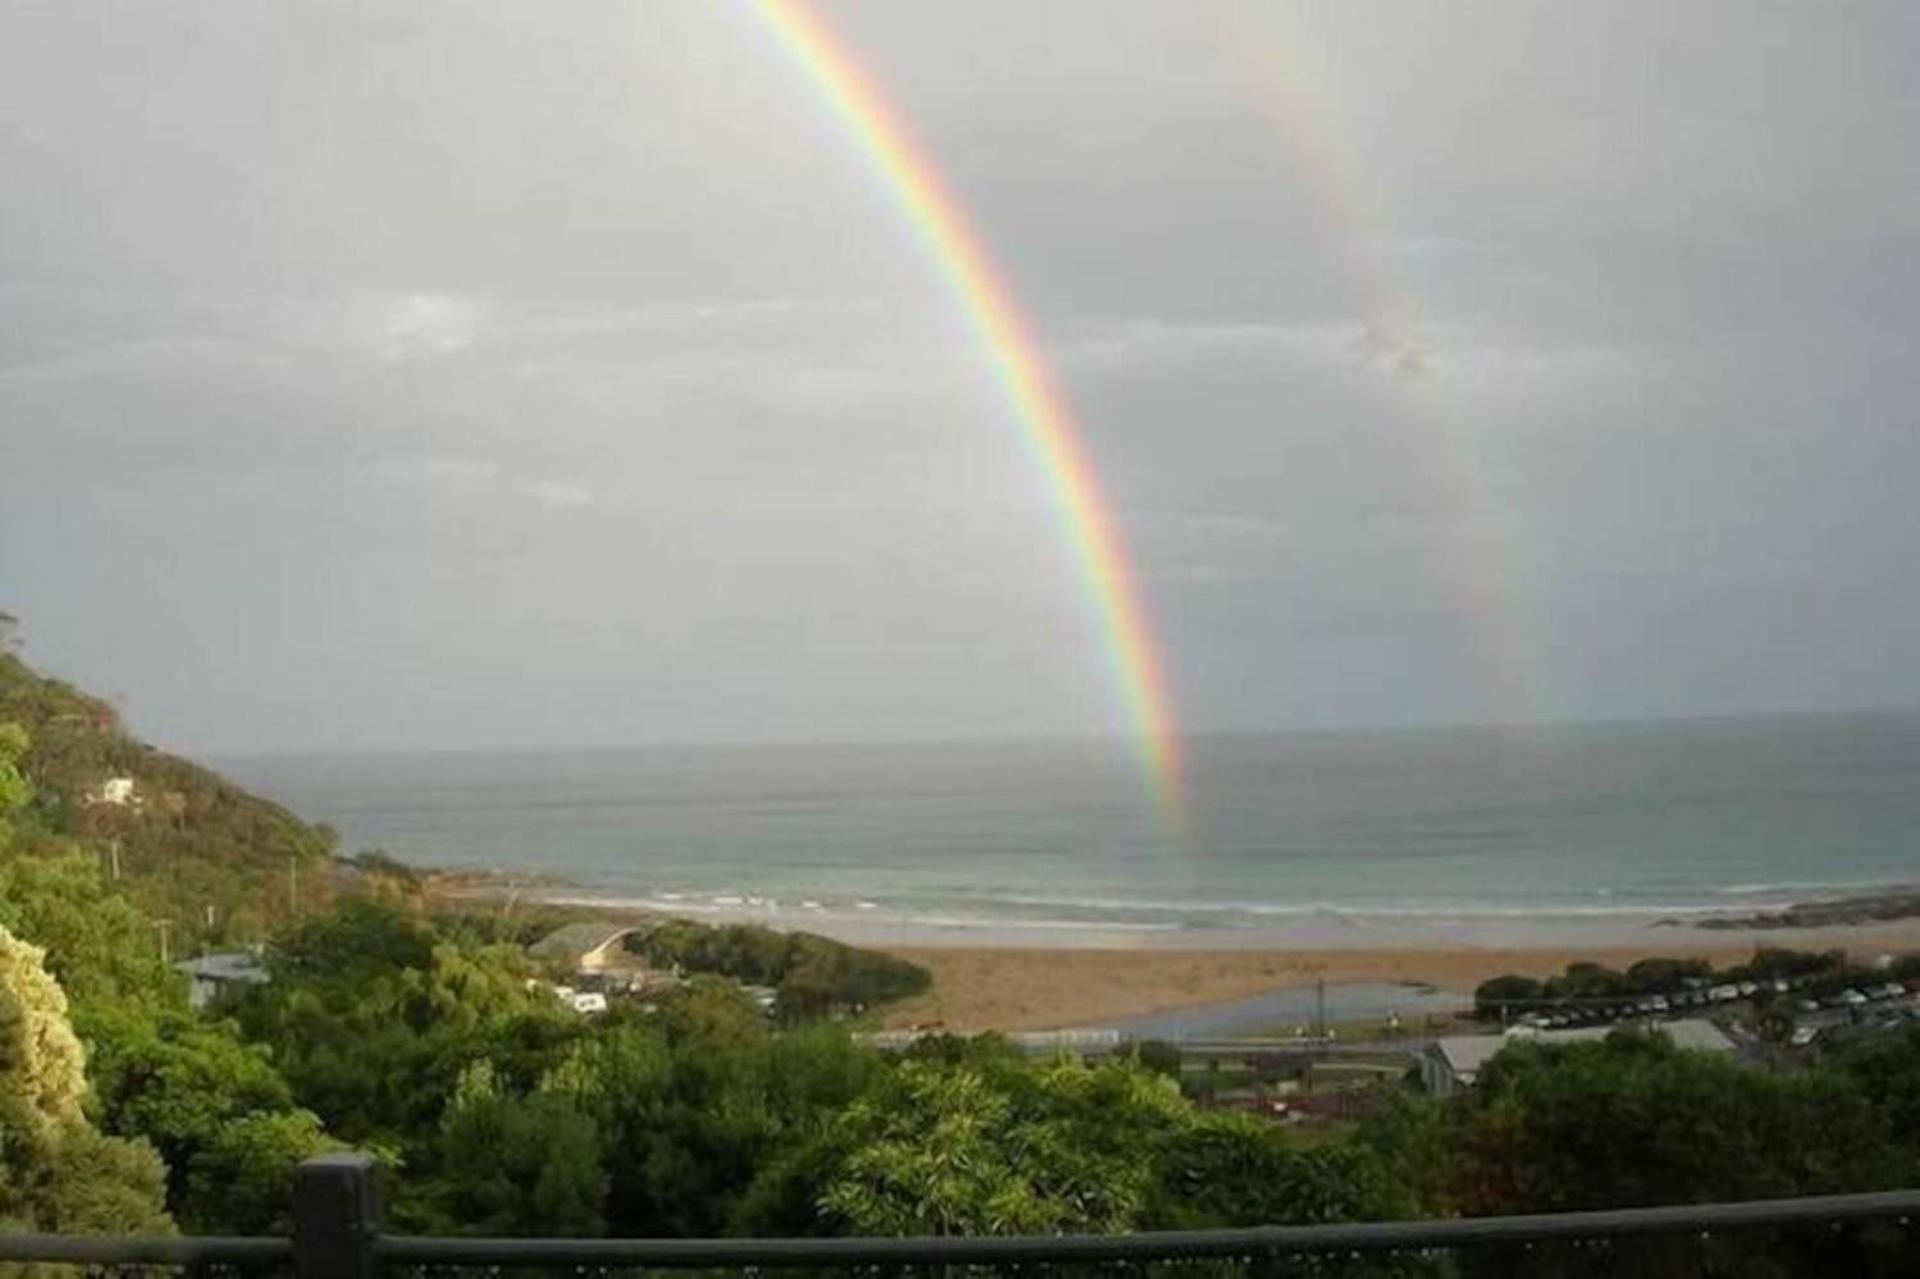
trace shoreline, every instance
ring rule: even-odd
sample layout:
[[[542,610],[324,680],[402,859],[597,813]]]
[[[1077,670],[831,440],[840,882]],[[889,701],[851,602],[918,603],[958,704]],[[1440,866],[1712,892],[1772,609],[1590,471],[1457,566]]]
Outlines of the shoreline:
[[[556,877],[477,870],[426,871],[427,893],[444,901],[510,901],[609,919],[681,918],[718,926],[744,924],[823,935],[850,944],[881,949],[996,949],[1204,952],[1565,950],[1658,953],[1739,950],[1759,945],[1823,950],[1890,929],[1920,937],[1920,889],[1894,884],[1878,892],[1789,903],[1703,909],[1681,914],[1659,907],[1501,909],[1443,904],[1420,908],[1316,906],[1251,910],[1233,923],[1099,917],[1068,918],[909,910],[883,900],[827,903],[728,896],[711,899],[690,895],[626,896],[567,882]]]
[[[1098,930],[1023,930],[1018,924],[971,930],[910,927],[903,921],[644,908],[546,885],[529,893],[524,882],[510,896],[618,924],[681,917],[713,924],[746,923],[819,934],[907,958],[933,973],[933,990],[881,1010],[882,1027],[941,1029],[958,1033],[1075,1029],[1315,986],[1415,986],[1467,997],[1480,982],[1508,972],[1541,978],[1582,960],[1620,969],[1647,957],[1700,958],[1722,967],[1744,961],[1759,947],[1847,951],[1860,962],[1920,948],[1920,919],[1744,931],[1645,922],[1629,928],[1570,929],[1564,920],[1502,922],[1500,929],[1462,927],[1457,935],[1422,935],[1404,927],[1322,930],[1290,924],[1235,936],[1188,931],[1144,936]],[[436,883],[438,899],[471,905],[506,901],[504,885],[464,875]]]

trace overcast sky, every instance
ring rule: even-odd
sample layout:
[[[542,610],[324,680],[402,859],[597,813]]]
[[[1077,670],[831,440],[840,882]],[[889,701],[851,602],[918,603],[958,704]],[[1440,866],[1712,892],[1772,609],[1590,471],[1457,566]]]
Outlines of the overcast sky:
[[[1120,725],[1082,583],[981,354],[887,192],[767,25],[744,3],[0,3],[0,607],[21,615],[32,661],[117,696],[145,735],[188,750],[326,749],[1115,732]],[[1136,563],[1184,721],[1204,730],[1920,705],[1920,5],[1262,3],[825,3],[821,7],[926,143],[1014,288],[1078,417]]]

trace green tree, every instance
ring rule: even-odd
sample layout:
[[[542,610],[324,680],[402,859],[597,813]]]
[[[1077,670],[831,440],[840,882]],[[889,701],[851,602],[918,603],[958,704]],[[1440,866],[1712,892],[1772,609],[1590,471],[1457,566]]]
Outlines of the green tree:
[[[26,805],[32,797],[32,788],[23,770],[22,761],[31,742],[25,729],[17,723],[0,720],[0,853],[5,851],[11,836],[10,816]]]
[[[169,1204],[188,1229],[229,1232],[266,1232],[285,1219],[286,1204],[263,1197],[261,1186],[291,1188],[292,1164],[326,1146],[317,1117],[294,1106],[291,1090],[259,1048],[240,1041],[229,1026],[180,1010],[155,1011],[123,999],[93,1003],[76,1019],[91,1046],[92,1108],[107,1132],[145,1138],[156,1147],[168,1166]],[[243,1163],[252,1184],[232,1196],[217,1189],[223,1172]],[[277,1142],[289,1163],[271,1167],[266,1159],[277,1139],[312,1133],[313,1140]]]
[[[155,1007],[186,1008],[188,984],[161,959],[153,922],[125,898],[110,890],[94,857],[76,850],[49,857],[23,857],[0,862],[0,923],[46,949],[47,964],[72,999],[82,1005],[97,998],[128,1000]]]
[[[605,1179],[601,1166],[601,1137],[598,1127],[576,1098],[561,1091],[541,1091],[519,1096],[503,1089],[489,1065],[483,1061],[465,1072],[440,1128],[436,1198],[450,1227],[492,1235],[594,1235],[602,1231]]]
[[[843,1152],[821,1195],[821,1207],[857,1234],[988,1234],[1121,1231],[1133,1228],[1146,1211],[1155,1187],[1154,1150],[1170,1133],[1191,1122],[1192,1112],[1169,1081],[1126,1062],[1096,1067],[1063,1060],[1030,1072],[986,1072],[970,1067],[909,1060],[850,1108],[830,1136]]]
[[[432,967],[436,937],[430,926],[390,904],[352,899],[275,938],[268,952],[268,965],[277,981],[291,983],[349,984],[365,978],[384,979],[403,971],[422,971]]]
[[[1394,1218],[1415,1214],[1419,1206],[1408,1185],[1370,1147],[1345,1140],[1305,1144],[1263,1120],[1240,1114],[1201,1113],[1169,1135],[1156,1153],[1160,1174],[1152,1210],[1141,1224],[1158,1229],[1225,1228],[1285,1223],[1301,1224]]]
[[[66,996],[42,964],[42,952],[0,927],[0,1227],[68,1233],[121,1233],[166,1231],[172,1228],[162,1205],[163,1169],[158,1157],[143,1144],[102,1136],[88,1125],[81,1107],[86,1093],[83,1047],[66,1020]]]
[[[1671,993],[1680,989],[1689,981],[1705,981],[1712,977],[1712,966],[1704,960],[1651,957],[1637,961],[1628,967],[1625,977],[1630,988],[1637,993]]]
[[[1485,1019],[1494,1019],[1517,1007],[1523,1009],[1542,998],[1542,984],[1534,978],[1509,974],[1496,977],[1481,983],[1474,992],[1474,1008],[1476,1016]]]
[[[708,926],[692,921],[669,920],[628,938],[626,945],[654,964],[728,977],[750,984],[777,987],[777,1009],[783,1020],[796,1021],[844,1009],[861,1009],[922,992],[932,984],[930,974],[918,965],[885,953],[857,948],[812,933],[779,931],[753,925]]]
[[[1463,1142],[1463,1207],[1474,1213],[1554,1211],[1820,1193],[1895,1185],[1909,1162],[1891,1139],[1865,1090],[1835,1071],[1778,1077],[1712,1054],[1680,1051],[1658,1034],[1618,1031],[1601,1043],[1515,1045],[1498,1055],[1480,1074]]]
[[[1550,998],[1590,999],[1615,997],[1629,990],[1624,975],[1600,964],[1589,962],[1574,962],[1567,965],[1562,976],[1548,979],[1543,985],[1543,993]]]
[[[1886,1137],[1911,1157],[1911,1163],[1903,1178],[1904,1185],[1920,1184],[1920,1028],[1909,1028],[1902,1034],[1878,1037],[1853,1048],[1822,1069],[1838,1072],[1863,1091],[1879,1113]]]
[[[190,1229],[200,1232],[290,1234],[295,1168],[305,1159],[339,1147],[309,1110],[296,1108],[253,1112],[228,1119],[207,1135],[187,1165],[185,1185],[178,1198],[180,1220]]]
[[[268,950],[271,981],[236,996],[228,1010],[248,1039],[264,1047],[298,1103],[316,1114],[330,1133],[353,1145],[391,1152],[400,1164],[393,1182],[393,1216],[404,1226],[434,1221],[432,1177],[441,1146],[441,1122],[463,1067],[484,1058],[512,1091],[528,1091],[590,1031],[589,1023],[554,1001],[517,947],[458,945],[442,940],[430,926],[390,907],[353,900],[296,928]]]
[[[1416,1215],[1453,1216],[1459,1211],[1461,1145],[1463,1108],[1395,1087],[1381,1086],[1373,1090],[1356,1123],[1355,1140],[1370,1151],[1390,1170],[1391,1178],[1410,1194]]]

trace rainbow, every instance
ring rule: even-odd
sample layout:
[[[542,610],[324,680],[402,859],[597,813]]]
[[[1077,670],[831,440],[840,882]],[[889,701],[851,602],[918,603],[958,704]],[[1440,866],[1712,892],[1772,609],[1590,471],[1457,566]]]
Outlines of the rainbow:
[[[1017,304],[961,206],[926,153],[863,66],[804,0],[756,0],[758,12],[805,70],[880,177],[933,260],[987,356],[1031,460],[1046,482],[1061,528],[1083,570],[1088,598],[1098,618],[1111,674],[1164,823],[1176,830],[1185,823],[1185,792],[1180,744],[1166,678],[1123,539],[1104,497],[1080,431]]]
[[[1335,238],[1361,325],[1356,350],[1395,416],[1406,425],[1404,458],[1409,469],[1444,501],[1454,534],[1429,546],[1435,578],[1451,597],[1456,625],[1489,717],[1496,723],[1524,723],[1549,717],[1538,664],[1542,646],[1527,640],[1538,624],[1509,523],[1527,510],[1494,479],[1470,427],[1448,409],[1445,367],[1411,336],[1418,307],[1412,289],[1389,270],[1371,230],[1387,222],[1359,164],[1364,152],[1334,108],[1343,96],[1317,74],[1308,41],[1292,30],[1285,12],[1275,6],[1226,10],[1249,102],[1265,114],[1316,205],[1318,216]]]

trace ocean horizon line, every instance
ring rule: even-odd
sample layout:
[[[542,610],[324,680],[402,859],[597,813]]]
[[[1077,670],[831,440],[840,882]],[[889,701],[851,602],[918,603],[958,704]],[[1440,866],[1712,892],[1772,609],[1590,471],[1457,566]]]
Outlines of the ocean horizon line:
[[[199,746],[190,742],[166,744],[213,763],[230,760],[504,757],[538,755],[580,755],[685,751],[745,752],[820,749],[930,748],[1029,745],[1039,748],[1075,745],[1129,747],[1134,739],[1118,732],[1062,732],[937,736],[725,738],[685,738],[603,742],[371,745]],[[1523,733],[1533,731],[1626,729],[1792,722],[1882,720],[1892,722],[1920,720],[1920,705],[1889,707],[1808,707],[1593,717],[1553,717],[1524,720],[1448,720],[1242,728],[1199,728],[1183,730],[1179,736],[1191,743],[1297,738],[1366,738],[1461,733]]]

